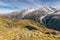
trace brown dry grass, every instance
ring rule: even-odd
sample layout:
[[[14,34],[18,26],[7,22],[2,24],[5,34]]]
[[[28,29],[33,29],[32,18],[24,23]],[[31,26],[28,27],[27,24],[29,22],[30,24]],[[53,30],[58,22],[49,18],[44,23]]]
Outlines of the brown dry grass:
[[[60,40],[60,37],[57,37],[51,34],[47,35],[48,34],[43,34],[46,32],[51,31],[46,28],[45,29],[45,25],[44,27],[43,25],[38,23],[31,20],[24,20],[26,19],[22,20],[16,20],[5,18],[1,16],[0,19],[0,40]],[[39,30],[30,30],[24,27],[27,26],[31,26],[37,28]]]

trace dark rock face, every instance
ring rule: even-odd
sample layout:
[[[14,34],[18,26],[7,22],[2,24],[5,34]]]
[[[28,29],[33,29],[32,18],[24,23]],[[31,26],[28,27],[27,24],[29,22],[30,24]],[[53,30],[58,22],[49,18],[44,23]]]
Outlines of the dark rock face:
[[[54,32],[45,32],[45,34],[51,34],[56,35],[58,33]]]
[[[30,30],[38,30],[38,29],[32,26],[26,26],[24,27]]]
[[[51,34],[49,32],[45,32],[45,34]]]
[[[48,28],[50,29],[54,29],[60,31],[60,14],[51,14],[49,15],[48,15],[42,20],[44,25]]]

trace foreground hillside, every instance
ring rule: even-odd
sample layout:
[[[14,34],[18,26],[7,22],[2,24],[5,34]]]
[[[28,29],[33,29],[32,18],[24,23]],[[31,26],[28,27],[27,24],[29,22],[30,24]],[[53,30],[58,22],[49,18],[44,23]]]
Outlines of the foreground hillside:
[[[60,37],[54,35],[49,33],[45,33],[47,32],[51,32],[51,30],[49,30],[43,26],[43,25],[38,23],[31,20],[25,20],[27,19],[21,20],[16,20],[5,18],[1,16],[0,17],[0,40],[60,40]],[[54,31],[53,29],[52,32]]]

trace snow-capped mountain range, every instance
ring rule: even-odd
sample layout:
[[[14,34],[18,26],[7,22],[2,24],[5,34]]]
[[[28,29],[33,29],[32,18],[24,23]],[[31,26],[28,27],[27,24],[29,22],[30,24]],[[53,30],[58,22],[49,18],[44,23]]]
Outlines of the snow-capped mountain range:
[[[43,6],[43,7],[35,9],[25,9],[20,11],[14,12],[8,14],[4,14],[4,16],[8,18],[19,19],[26,19],[35,20],[35,21],[43,24],[48,28],[52,28],[56,30],[60,30],[59,27],[60,29],[60,10],[58,10],[55,8],[50,7],[46,6]]]
[[[44,7],[46,6],[40,8],[34,9],[25,9],[20,11],[14,12],[7,14],[4,15],[7,17],[12,18],[17,17],[17,19],[20,18],[18,19],[22,18],[26,18],[27,15],[27,17],[35,15],[38,16],[42,16],[46,14],[51,14],[49,13],[56,11],[50,7],[46,7],[48,6]]]

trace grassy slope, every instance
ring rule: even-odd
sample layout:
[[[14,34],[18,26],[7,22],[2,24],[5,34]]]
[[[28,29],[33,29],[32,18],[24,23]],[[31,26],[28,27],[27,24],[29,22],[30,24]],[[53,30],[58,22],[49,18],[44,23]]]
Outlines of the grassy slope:
[[[0,17],[0,40],[60,40],[60,37],[55,37],[55,36],[51,34],[49,35],[43,33],[48,31],[48,29],[46,28],[42,25],[38,23],[31,20],[24,20],[26,19],[22,20],[16,20],[5,18],[1,16]],[[30,30],[24,27],[27,26],[32,26],[37,28],[39,30]]]

